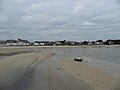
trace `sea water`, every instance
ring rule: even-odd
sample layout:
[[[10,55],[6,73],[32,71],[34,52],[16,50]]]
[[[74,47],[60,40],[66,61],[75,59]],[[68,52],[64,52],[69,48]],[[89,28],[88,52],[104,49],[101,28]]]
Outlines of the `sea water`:
[[[73,58],[71,57],[80,57],[78,56],[83,57],[84,57],[84,56],[96,59],[100,59],[108,61],[113,63],[120,64],[120,48],[103,48],[105,47],[101,48],[81,48],[75,47],[77,48],[73,47],[71,48],[67,47],[69,48],[53,48],[58,52],[59,52],[63,53],[63,57],[67,57],[65,58],[69,57]]]
[[[63,59],[65,58],[69,58],[74,59],[76,57],[80,57],[84,58],[84,61],[85,59],[88,63],[89,64],[94,67],[96,67],[102,70],[103,70],[108,73],[113,75],[120,76],[120,48],[104,48],[106,47],[98,48],[85,48],[73,47],[71,48],[67,47],[61,48],[55,47],[57,48],[52,48],[52,50],[54,49],[58,54],[57,53],[58,57],[59,58]]]

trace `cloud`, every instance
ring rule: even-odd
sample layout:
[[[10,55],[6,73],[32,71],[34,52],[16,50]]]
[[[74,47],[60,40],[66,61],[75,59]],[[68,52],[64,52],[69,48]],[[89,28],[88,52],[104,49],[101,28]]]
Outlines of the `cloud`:
[[[87,26],[92,26],[96,24],[88,21],[86,21],[82,23],[84,24],[82,25]]]
[[[113,36],[113,38],[117,38],[120,36],[115,32],[119,32],[120,26],[120,22],[119,18],[120,14],[120,5],[119,0],[68,0],[19,0],[1,0],[0,3],[0,29],[3,31],[0,31],[1,38],[8,39],[6,38],[15,37],[21,37],[32,40],[39,39],[46,39],[50,40],[63,39],[74,39],[79,40],[84,39],[82,40],[89,39],[94,39],[100,38],[105,39],[110,37]],[[33,36],[31,37],[25,37],[29,35],[28,34]],[[111,34],[106,34],[109,32]],[[104,35],[103,34],[108,36],[102,36]]]

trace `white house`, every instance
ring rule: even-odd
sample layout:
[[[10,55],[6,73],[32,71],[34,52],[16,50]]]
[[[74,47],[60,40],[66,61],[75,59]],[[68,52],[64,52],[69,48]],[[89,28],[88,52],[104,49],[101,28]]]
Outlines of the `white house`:
[[[61,45],[61,42],[60,41],[56,41],[55,44],[56,45]]]
[[[36,46],[39,46],[40,44],[41,43],[34,42],[35,47]]]
[[[16,40],[6,40],[5,42],[7,46],[14,46],[18,45],[18,41]]]
[[[18,45],[26,46],[31,44],[30,43],[28,40],[27,40],[18,39]]]
[[[35,41],[34,44],[36,46],[43,46],[47,44],[47,41]]]
[[[95,42],[96,45],[103,45],[103,42]]]
[[[30,42],[29,41],[20,39],[14,40],[10,39],[12,40],[7,40],[6,39],[5,44],[9,46],[13,46],[22,45],[23,46],[30,45]]]
[[[40,45],[43,46],[47,43],[41,42]]]

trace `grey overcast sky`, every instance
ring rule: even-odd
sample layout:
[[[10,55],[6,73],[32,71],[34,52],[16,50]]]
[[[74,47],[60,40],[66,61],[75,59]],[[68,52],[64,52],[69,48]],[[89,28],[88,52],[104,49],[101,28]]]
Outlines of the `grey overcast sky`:
[[[32,41],[37,40],[65,40],[63,39],[70,40],[75,40],[79,41],[84,40],[91,40],[104,39],[102,40],[111,39],[120,39],[120,0],[0,0],[0,39],[14,39],[18,38],[27,39]]]

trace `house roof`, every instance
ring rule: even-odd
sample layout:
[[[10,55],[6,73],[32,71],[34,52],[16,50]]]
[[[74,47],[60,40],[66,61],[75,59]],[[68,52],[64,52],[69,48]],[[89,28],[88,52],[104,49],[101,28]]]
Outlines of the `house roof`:
[[[7,40],[4,42],[9,43],[18,43],[18,41],[16,40]]]
[[[18,39],[19,42],[27,43],[31,43],[27,40]]]

